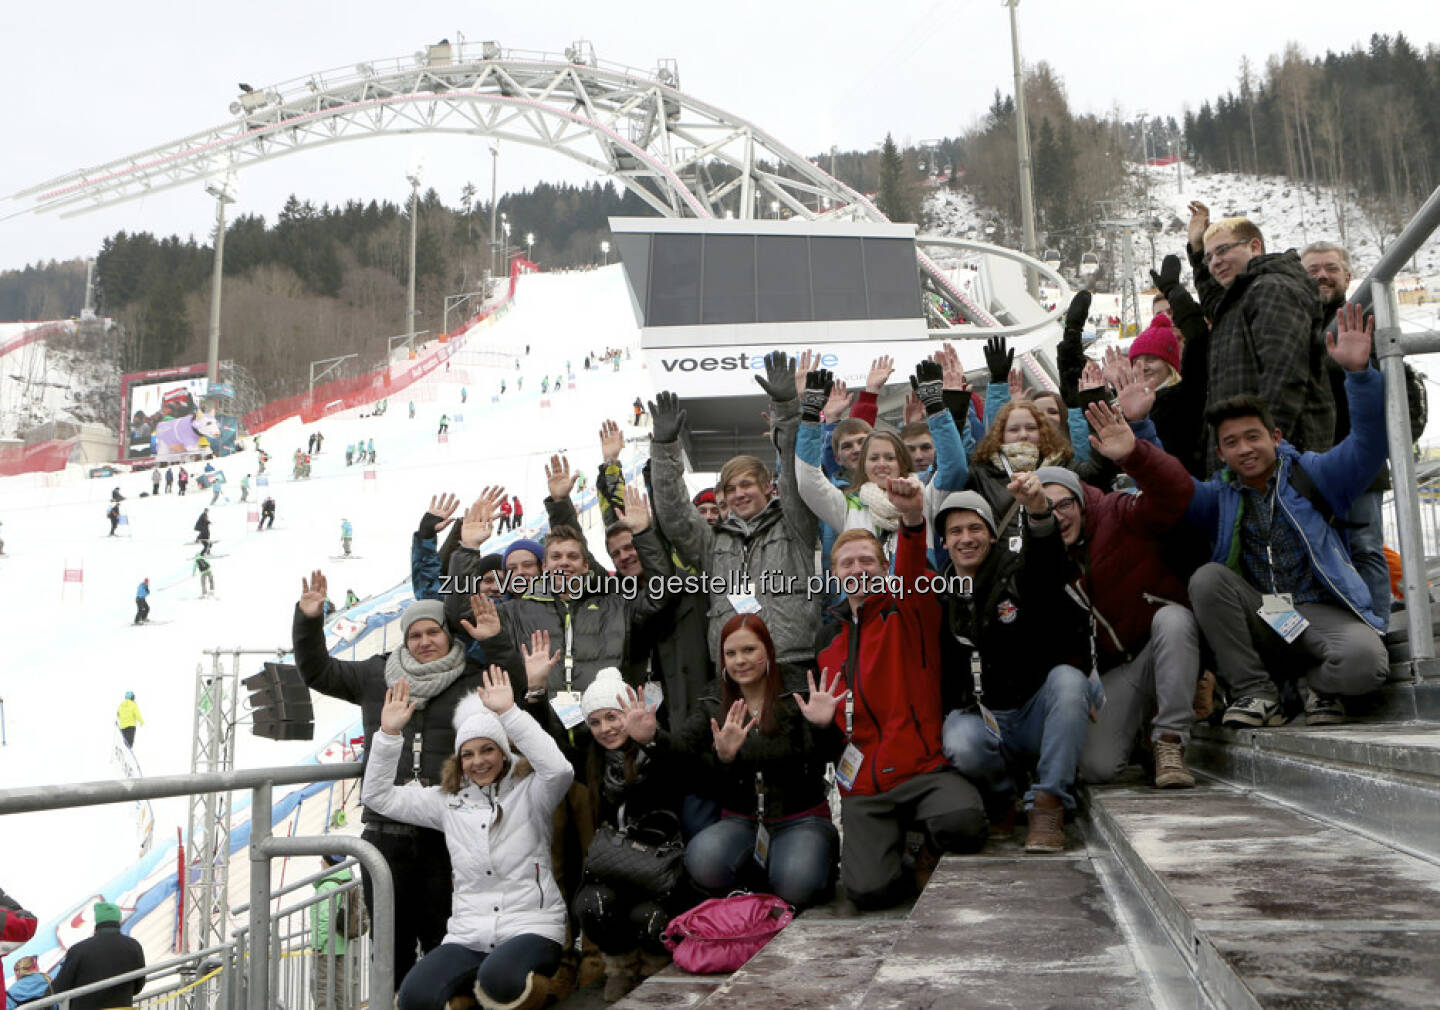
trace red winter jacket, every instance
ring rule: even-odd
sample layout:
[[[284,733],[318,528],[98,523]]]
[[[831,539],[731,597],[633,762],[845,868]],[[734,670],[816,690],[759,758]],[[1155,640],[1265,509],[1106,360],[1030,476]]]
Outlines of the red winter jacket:
[[[38,925],[36,917],[23,909],[9,896],[0,889],[0,943],[8,944],[21,943],[33,937]],[[5,1004],[5,988],[4,973],[0,970],[0,1007]]]
[[[919,774],[946,766],[941,746],[941,667],[939,645],[942,609],[934,593],[915,591],[914,579],[929,575],[925,566],[925,528],[903,527],[896,550],[895,573],[907,589],[901,597],[881,592],[866,598],[856,620],[846,600],[840,606],[841,630],[818,658],[820,669],[843,672],[841,687],[853,691],[854,722],[851,740],[864,757],[852,793],[859,796],[881,793]],[[836,708],[836,726],[848,730],[844,701]]]
[[[1120,464],[1134,479],[1141,493],[1104,492],[1084,482],[1084,538],[1068,550],[1073,563],[1069,581],[1071,587],[1093,601],[1096,618],[1098,665],[1102,672],[1138,654],[1148,641],[1153,614],[1168,602],[1189,605],[1186,583],[1166,563],[1161,550],[1160,538],[1169,537],[1184,515],[1194,491],[1194,483],[1181,461],[1146,441],[1137,441],[1135,448]],[[1086,656],[1081,669],[1089,666]]]

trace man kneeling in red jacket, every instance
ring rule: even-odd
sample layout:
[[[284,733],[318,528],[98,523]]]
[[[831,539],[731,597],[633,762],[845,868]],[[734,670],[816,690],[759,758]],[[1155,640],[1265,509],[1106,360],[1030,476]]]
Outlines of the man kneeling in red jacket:
[[[888,496],[903,518],[892,577],[881,545],[871,532],[857,529],[842,532],[831,549],[831,568],[847,596],[835,609],[841,630],[819,657],[822,679],[835,672],[843,678],[831,691],[843,700],[835,714],[836,723],[846,734],[847,746],[837,762],[843,822],[841,873],[847,896],[859,907],[881,907],[901,901],[913,888],[913,877],[905,872],[902,861],[906,831],[922,831],[932,852],[975,852],[984,846],[988,834],[982,799],[976,787],[949,766],[941,746],[941,665],[939,651],[941,608],[926,569],[922,487],[913,477],[889,479]]]

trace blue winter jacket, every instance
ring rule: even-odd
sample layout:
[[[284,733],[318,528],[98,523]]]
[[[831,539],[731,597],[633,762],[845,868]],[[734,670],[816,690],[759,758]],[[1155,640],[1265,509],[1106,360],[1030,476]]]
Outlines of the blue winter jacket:
[[[1373,610],[1369,589],[1352,564],[1344,536],[1328,525],[1311,504],[1289,483],[1290,467],[1298,460],[1337,516],[1347,516],[1354,500],[1368,489],[1387,459],[1383,378],[1373,366],[1366,371],[1347,373],[1345,387],[1352,423],[1350,435],[1325,453],[1300,452],[1283,440],[1278,448],[1277,504],[1302,538],[1318,574],[1336,597],[1379,632],[1384,626]],[[1241,507],[1244,500],[1233,473],[1227,467],[1205,482],[1195,481],[1195,492],[1186,513],[1186,521],[1210,534],[1213,547],[1212,560],[1240,572]]]
[[[17,1007],[40,999],[52,993],[50,983],[44,974],[36,972],[17,979],[6,992],[6,1010],[13,1010]]]
[[[146,582],[142,581],[138,586],[136,592],[136,598],[146,598],[150,593],[150,588]]]

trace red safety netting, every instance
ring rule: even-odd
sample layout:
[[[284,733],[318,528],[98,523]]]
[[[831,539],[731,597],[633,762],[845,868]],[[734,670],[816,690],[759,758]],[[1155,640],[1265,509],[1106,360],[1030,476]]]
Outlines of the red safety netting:
[[[43,442],[24,447],[0,449],[0,476],[10,476],[34,472],[52,472],[64,469],[78,440],[71,438]]]
[[[396,394],[441,366],[460,350],[459,338],[476,325],[506,309],[513,296],[520,274],[539,270],[531,261],[518,257],[512,260],[508,288],[503,298],[489,305],[448,332],[441,334],[432,349],[401,366],[392,366],[360,376],[332,381],[316,386],[313,391],[274,401],[244,415],[244,429],[253,436],[290,417],[299,416],[304,423],[311,423],[335,412],[367,405]]]

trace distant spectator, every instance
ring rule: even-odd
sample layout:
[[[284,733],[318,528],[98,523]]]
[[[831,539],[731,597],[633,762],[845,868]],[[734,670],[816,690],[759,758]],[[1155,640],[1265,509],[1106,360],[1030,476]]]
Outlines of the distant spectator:
[[[316,1010],[357,1010],[362,1005],[360,995],[360,977],[364,967],[355,956],[354,941],[347,938],[338,921],[341,914],[348,912],[346,893],[339,890],[354,879],[349,868],[341,868],[328,873],[314,884],[315,894],[332,896],[310,906],[311,949],[314,953],[314,963],[311,978],[311,992]],[[329,870],[345,860],[343,855],[321,855],[320,860],[322,869]]]
[[[35,916],[21,908],[16,900],[0,889],[0,943],[8,947],[22,943],[30,939],[35,934],[38,924]],[[4,977],[4,972],[0,970],[0,996],[6,996]]]
[[[133,749],[136,730],[137,725],[143,725],[144,721],[137,704],[133,691],[127,691],[117,710],[117,722],[127,747]]]
[[[35,956],[23,956],[15,962],[15,984],[4,993],[6,999],[5,1010],[9,1010],[53,994],[53,988],[50,976],[39,970]],[[4,980],[0,980],[1,988]]]
[[[95,924],[93,936],[81,941],[70,948],[53,984],[55,993],[60,994],[145,967],[146,963],[143,948],[138,941],[121,932],[121,910],[116,904],[102,901],[93,906]],[[70,1010],[105,1010],[133,1006],[133,999],[144,987],[146,980],[141,977],[69,1000]]]

